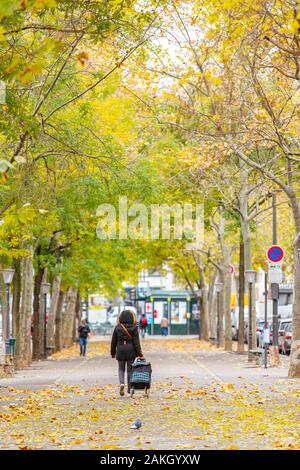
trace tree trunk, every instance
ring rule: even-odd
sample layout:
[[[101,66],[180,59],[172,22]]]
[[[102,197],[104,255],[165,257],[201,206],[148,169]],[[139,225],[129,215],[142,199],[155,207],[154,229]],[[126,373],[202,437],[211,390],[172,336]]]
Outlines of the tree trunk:
[[[207,341],[209,340],[209,334],[208,313],[208,309],[207,290],[207,286],[205,286],[202,291],[202,295],[199,299],[200,317],[200,323],[201,327],[199,337],[201,339]]]
[[[244,343],[245,345],[244,336],[244,303],[245,281],[245,277],[244,248],[244,244],[243,239],[241,236],[240,243],[239,268],[239,280],[238,303],[239,307],[238,338],[238,353],[244,353]]]
[[[244,246],[244,270],[248,270],[252,269],[252,243],[249,222],[241,218],[241,226],[243,238]],[[256,320],[255,297],[255,286],[253,286],[252,291],[252,345],[247,345],[252,349],[256,349],[256,333],[255,335],[256,327]],[[248,324],[249,322],[249,311],[250,299],[248,299]],[[249,296],[248,286],[245,286],[247,290]]]
[[[77,288],[72,287],[67,290],[67,303],[65,313],[63,319],[63,339],[62,344],[63,348],[70,347],[73,343],[73,327],[74,317],[76,312],[76,308]]]
[[[231,250],[226,242],[225,233],[225,220],[223,216],[223,209],[220,205],[219,210],[219,225],[218,236],[221,250],[222,254],[222,259],[220,263],[220,278],[223,284],[223,287],[221,295],[221,308],[222,312],[221,319],[221,335],[220,333],[221,343],[225,345],[225,350],[230,351],[232,350],[232,326],[230,305],[231,287],[230,260],[230,256]]]
[[[86,289],[85,294],[85,306],[86,310],[85,317],[88,323],[89,321],[89,294],[88,289]]]
[[[226,269],[224,277],[225,282],[224,283],[224,297],[225,307],[224,305],[225,311],[225,350],[228,351],[232,351],[232,322],[230,305],[231,295],[231,274],[229,271],[229,264],[226,263]]]
[[[208,290],[205,279],[204,269],[202,265],[198,267],[199,269],[200,278],[199,283],[201,291],[201,295],[199,299],[200,321],[199,339],[206,340],[204,341],[209,341],[209,329],[208,306]]]
[[[294,290],[293,311],[292,334],[292,344],[290,358],[289,377],[300,377],[300,254],[298,250],[300,250],[300,232],[295,240],[294,245]]]
[[[35,275],[34,284],[33,314],[33,360],[38,360],[44,357],[44,313],[42,312],[43,306],[43,301],[41,291],[41,286],[43,281],[45,269],[40,267]]]
[[[81,302],[80,289],[78,289],[77,292],[76,303],[74,320],[73,335],[73,342],[75,342],[77,338],[77,332],[79,324],[80,323],[82,314],[81,309]]]
[[[20,328],[20,324],[21,320],[20,311],[21,287],[21,263],[20,259],[14,259],[13,262],[13,267],[15,271],[13,279],[13,290],[12,313],[12,336],[17,340],[17,336],[19,336],[18,341],[22,340],[19,335],[24,333]],[[15,366],[17,366],[16,353],[17,346],[15,343],[15,356],[14,358]]]
[[[76,311],[74,317],[73,322],[73,326],[72,339],[72,343],[76,342],[77,336],[77,320]]]
[[[231,275],[229,272],[229,265],[227,262],[222,267],[220,274],[220,281],[222,282],[223,286],[222,290],[220,294],[220,341],[227,351],[232,351],[232,324],[230,307],[231,285]]]
[[[31,251],[32,255],[28,257],[24,257],[22,260],[21,290],[22,292],[20,306],[20,311],[16,325],[16,352],[15,360],[16,368],[22,368],[27,366],[30,364],[32,355],[31,352],[31,332],[32,314],[33,280],[33,250],[31,246],[29,249]]]
[[[204,267],[202,261],[200,253],[197,253],[196,259],[199,275],[199,287],[201,291],[201,295],[198,297],[197,301],[200,314],[199,317],[199,339],[209,340],[209,329],[208,306],[208,292],[205,277]]]
[[[224,338],[225,342],[224,346],[226,351],[232,351],[232,324],[230,304],[231,296],[231,284],[230,261],[230,249],[225,243],[223,239],[221,245],[222,246],[223,262],[222,271],[223,287],[224,317],[225,323]]]
[[[293,210],[296,228],[298,232],[296,237],[294,241],[294,290],[293,311],[292,334],[292,344],[290,358],[289,377],[300,377],[300,211],[297,203],[297,207],[293,207]]]
[[[2,337],[3,341],[1,346],[1,350],[3,355],[5,354],[5,348],[6,328],[6,322],[7,302],[6,292],[5,285],[2,276],[0,272],[0,293],[2,309]]]
[[[220,280],[220,281],[223,285],[222,291],[221,291],[219,295],[220,295],[220,346],[224,347],[225,342],[224,329],[224,321],[225,303],[224,283],[225,284],[224,274],[222,270],[219,272]]]
[[[15,259],[14,261],[13,259],[13,267],[15,271],[13,279],[13,291],[12,314],[12,334],[15,338],[16,336],[17,324],[20,320],[20,307],[21,285],[21,263],[19,259]]]
[[[241,219],[241,225],[243,237],[244,247],[244,271],[252,269],[252,244],[250,232],[249,223]],[[252,291],[252,334],[252,345],[247,345],[252,349],[256,349],[256,337],[255,333],[256,329],[256,320],[255,297],[255,286],[253,286]],[[249,323],[249,313],[250,299],[248,299],[248,325]],[[249,289],[247,284],[246,286],[247,293],[249,297]]]
[[[65,294],[62,290],[59,293],[55,318],[55,351],[59,351],[62,350],[62,327],[63,323],[62,318],[62,311],[65,298]]]
[[[216,333],[216,297],[214,294],[214,288],[217,275],[217,271],[215,268],[210,279],[208,301],[209,322],[209,326],[210,336],[213,334],[216,338],[215,331]]]
[[[62,275],[58,274],[54,276],[52,284],[51,297],[51,301],[48,321],[47,328],[48,343],[49,347],[54,348],[55,346],[55,329],[56,315],[58,304],[60,294],[61,276]]]
[[[241,170],[240,174],[241,188],[239,195],[239,203],[241,218],[240,216],[241,230],[243,239],[244,247],[244,270],[248,270],[252,269],[252,243],[250,226],[249,222],[248,205],[248,190],[249,186],[248,181],[248,169],[245,168],[244,162],[240,160],[240,166]],[[255,288],[253,288],[252,291],[252,345],[247,346],[255,350],[256,346],[256,320],[255,297]],[[249,286],[246,286],[247,291]],[[250,302],[250,299],[247,301]]]

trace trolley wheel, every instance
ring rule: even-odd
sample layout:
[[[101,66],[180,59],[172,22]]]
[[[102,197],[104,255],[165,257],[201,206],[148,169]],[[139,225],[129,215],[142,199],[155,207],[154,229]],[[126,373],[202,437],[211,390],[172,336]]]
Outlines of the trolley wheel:
[[[145,394],[146,398],[149,398],[150,390],[146,388],[145,389]]]
[[[130,395],[132,398],[134,394],[134,390],[133,386],[130,390]]]

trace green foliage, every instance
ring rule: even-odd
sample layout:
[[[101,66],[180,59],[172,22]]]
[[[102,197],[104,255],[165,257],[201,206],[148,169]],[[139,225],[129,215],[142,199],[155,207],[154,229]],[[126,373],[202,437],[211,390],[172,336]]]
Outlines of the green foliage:
[[[0,226],[0,254],[5,262],[27,255],[26,246],[31,243],[35,248],[35,267],[47,266],[50,273],[63,272],[63,286],[77,285],[83,290],[100,288],[110,295],[115,294],[124,280],[135,283],[139,269],[143,267],[163,269],[167,261],[184,285],[189,283],[196,288],[199,280],[199,271],[195,254],[185,251],[185,241],[145,240],[122,240],[100,241],[96,234],[96,210],[100,203],[110,203],[117,207],[120,196],[126,195],[129,203],[138,202],[146,204],[204,203],[206,240],[204,250],[216,262],[222,258],[218,210],[221,206],[224,223],[224,240],[231,245],[238,245],[240,224],[239,194],[243,187],[238,149],[245,149],[254,163],[272,169],[273,144],[261,142],[257,136],[268,118],[255,96],[240,96],[242,86],[231,65],[235,64],[240,74],[245,73],[241,65],[235,62],[232,53],[239,45],[237,31],[247,33],[247,23],[237,6],[249,15],[249,26],[255,24],[257,2],[252,6],[245,2],[206,2],[206,11],[198,15],[201,2],[196,2],[185,12],[185,2],[147,1],[100,0],[93,2],[86,0],[44,0],[2,1],[0,7],[0,79],[6,84],[6,102],[0,106],[0,207],[2,222]],[[164,29],[184,31],[183,23],[194,32],[191,37],[207,38],[205,43],[199,40],[164,44],[170,40]],[[273,184],[261,183],[261,170],[247,169],[247,184],[268,191]],[[248,107],[255,110],[255,119],[244,110],[243,131],[238,133],[243,100],[248,100]],[[284,152],[280,149],[276,161],[275,172],[285,172]],[[256,204],[259,193],[255,188],[249,198],[249,208]],[[259,223],[255,216],[249,222],[253,237],[257,231]],[[267,91],[275,102],[275,86],[267,82]],[[218,10],[228,36],[221,36]],[[238,148],[231,148],[226,139],[229,133]],[[162,42],[157,34],[162,21]],[[254,244],[255,256],[261,257],[258,247]],[[155,33],[155,41],[144,41]],[[233,25],[227,18],[230,9]],[[123,61],[134,49],[135,53]]]

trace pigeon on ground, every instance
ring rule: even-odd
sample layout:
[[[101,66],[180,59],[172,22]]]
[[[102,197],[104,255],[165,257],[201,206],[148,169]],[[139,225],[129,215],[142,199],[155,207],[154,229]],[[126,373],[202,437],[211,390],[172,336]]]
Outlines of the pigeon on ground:
[[[129,428],[132,429],[136,429],[136,430],[141,428],[142,424],[141,420],[139,419],[137,419],[134,424]]]

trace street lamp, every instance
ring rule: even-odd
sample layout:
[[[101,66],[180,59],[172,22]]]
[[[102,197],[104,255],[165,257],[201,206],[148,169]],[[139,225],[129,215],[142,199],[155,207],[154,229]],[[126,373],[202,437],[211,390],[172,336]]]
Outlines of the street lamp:
[[[44,298],[44,357],[47,358],[47,294],[48,294],[50,290],[51,284],[46,282],[43,282],[42,285],[42,291]]]
[[[219,349],[220,346],[220,294],[222,291],[223,287],[223,283],[221,282],[216,282],[215,285],[217,296],[217,335],[216,344]]]
[[[9,344],[10,340],[10,285],[12,282],[15,270],[10,268],[7,268],[2,270],[3,279],[6,287],[6,295],[7,299],[6,312],[6,325],[5,346],[5,354],[8,355],[10,354],[10,348]]]
[[[188,296],[186,298],[186,312],[187,328],[187,335],[191,334],[190,333],[190,304],[191,298],[192,297]]]
[[[249,290],[249,304],[248,325],[248,360],[250,363],[253,359],[251,351],[252,347],[252,339],[253,335],[252,326],[252,287],[255,282],[256,278],[256,271],[254,270],[247,270],[245,271],[246,279],[247,284],[248,282]]]

